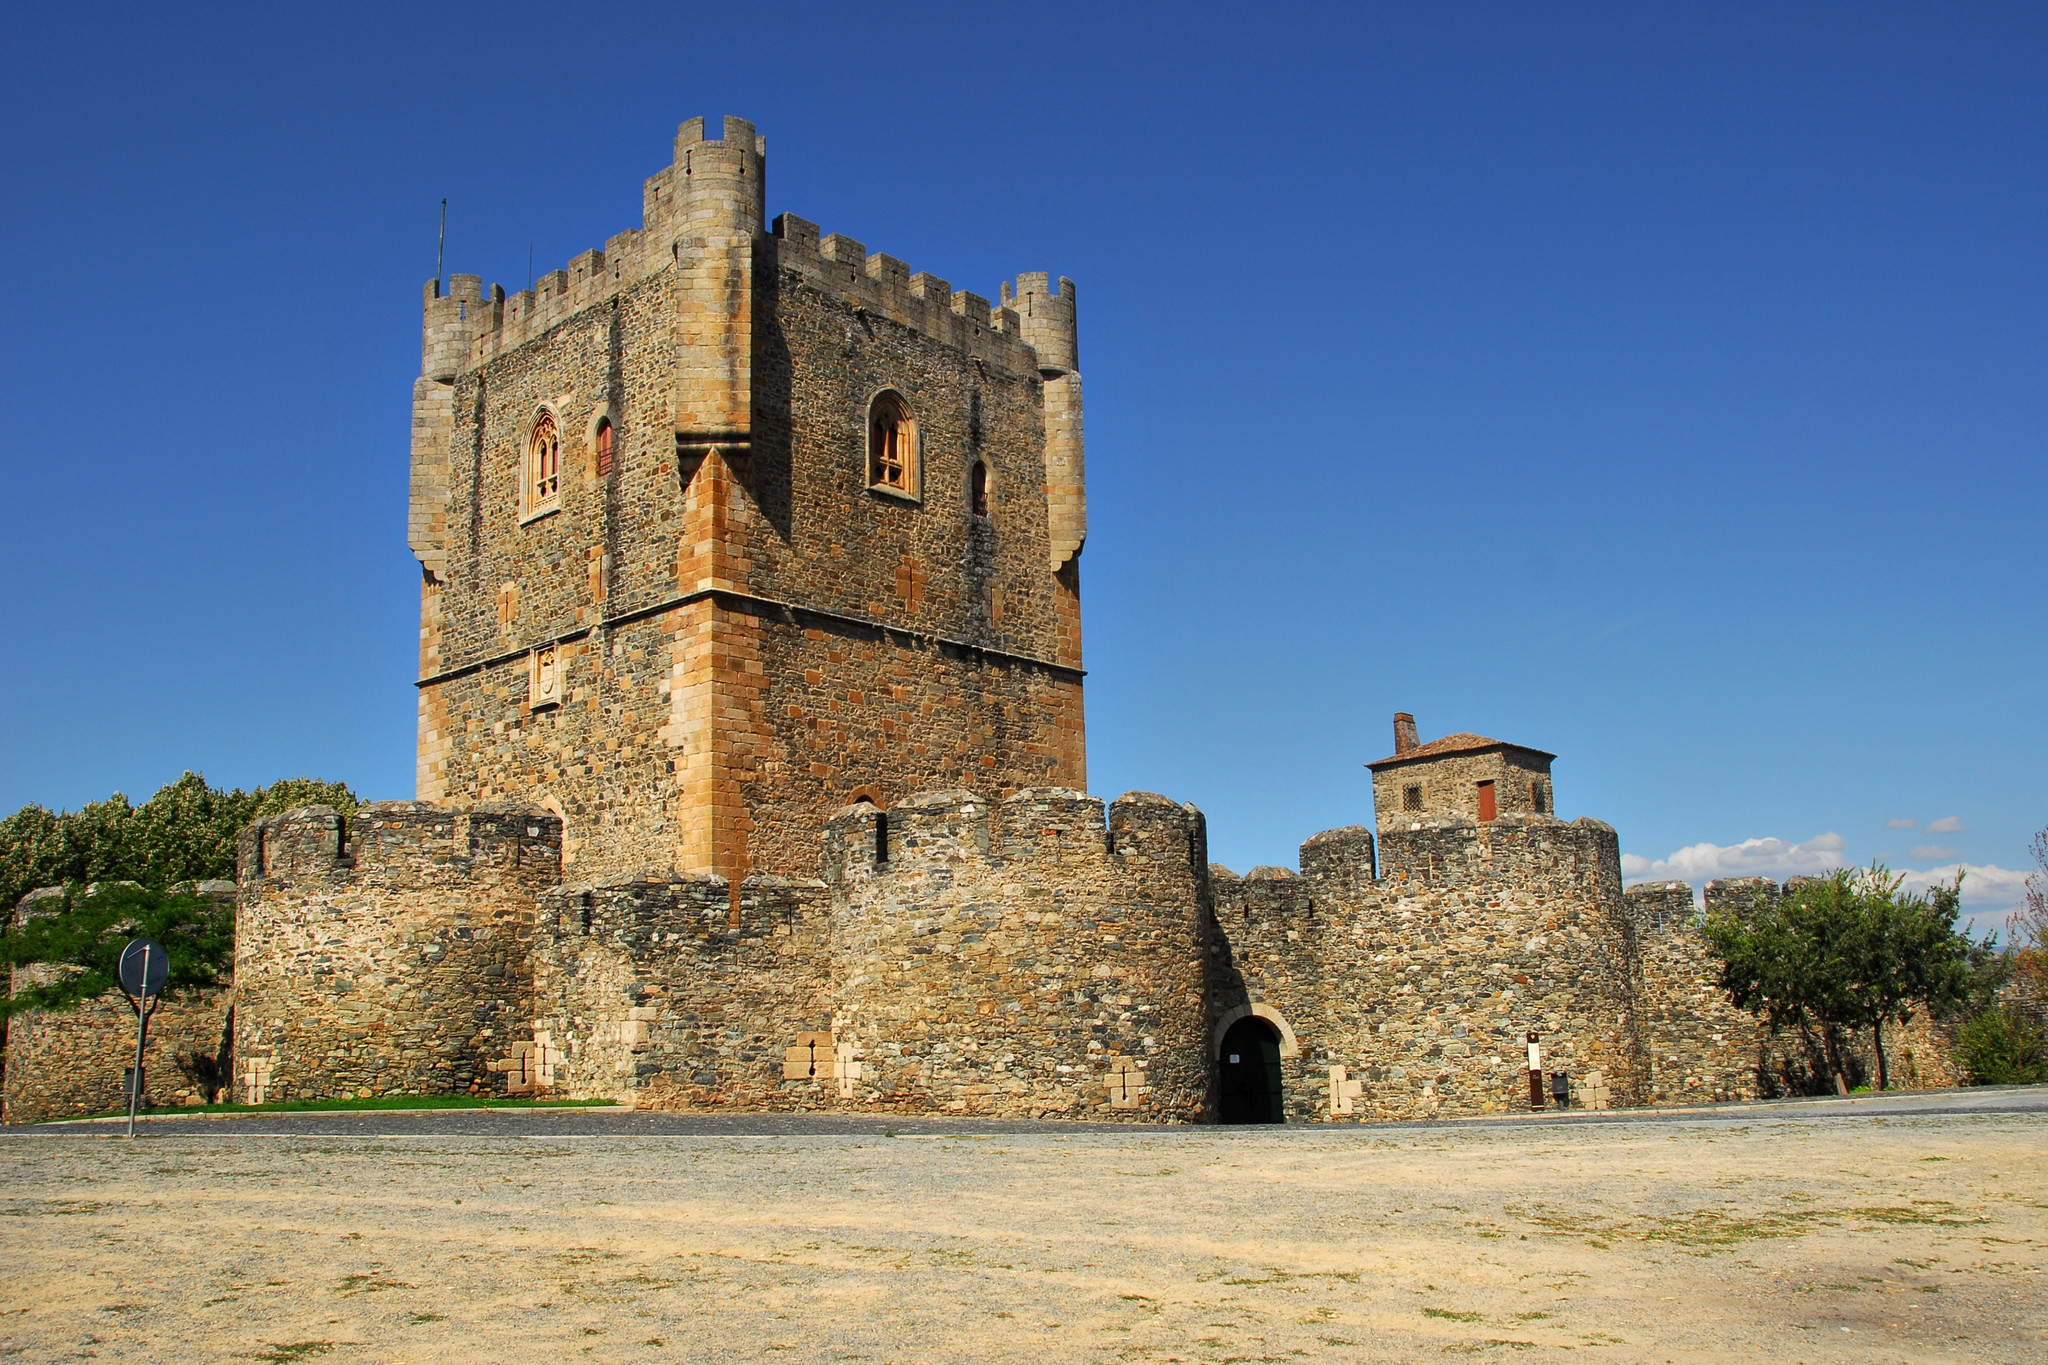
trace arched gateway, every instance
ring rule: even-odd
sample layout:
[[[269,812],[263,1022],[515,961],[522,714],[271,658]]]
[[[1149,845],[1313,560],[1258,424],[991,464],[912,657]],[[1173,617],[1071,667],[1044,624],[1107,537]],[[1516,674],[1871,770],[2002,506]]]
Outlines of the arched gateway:
[[[1225,1124],[1283,1123],[1284,1119],[1280,1032],[1267,1020],[1259,1015],[1247,1015],[1229,1026],[1223,1036],[1218,1063],[1218,1120]]]

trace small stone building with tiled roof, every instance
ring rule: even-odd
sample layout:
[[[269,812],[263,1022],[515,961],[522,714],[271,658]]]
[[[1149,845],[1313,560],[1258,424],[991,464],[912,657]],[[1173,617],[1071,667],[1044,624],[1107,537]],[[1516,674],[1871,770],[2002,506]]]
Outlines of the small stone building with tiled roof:
[[[1366,765],[1372,773],[1378,831],[1415,829],[1453,819],[1487,823],[1504,816],[1545,816],[1555,813],[1550,776],[1555,754],[1470,733],[1458,733],[1424,744],[1419,743],[1415,719],[1408,712],[1395,714],[1395,754]]]

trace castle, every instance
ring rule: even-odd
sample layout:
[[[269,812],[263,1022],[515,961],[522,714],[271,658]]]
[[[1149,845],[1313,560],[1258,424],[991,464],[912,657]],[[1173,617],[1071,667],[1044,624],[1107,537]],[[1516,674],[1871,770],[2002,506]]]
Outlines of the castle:
[[[1201,812],[1156,795],[1087,796],[1078,569],[1087,533],[1075,286],[1025,273],[991,302],[789,214],[766,220],[766,141],[731,117],[713,139],[700,119],[681,125],[672,163],[645,182],[643,222],[512,297],[468,274],[428,284],[413,410],[409,542],[422,567],[417,801],[295,811],[250,827],[240,845],[233,992],[173,1007],[166,1028],[231,1030],[236,1100],[475,1092],[614,1098],[645,1107],[819,1109],[1181,1121],[1337,1121],[1495,1112],[1528,1105],[1525,1037],[1536,1034],[1578,1103],[1599,1107],[1754,1095],[1765,1041],[1719,994],[1682,883],[1623,890],[1614,829],[1555,817],[1549,753],[1464,733],[1422,744],[1412,716],[1396,716],[1394,754],[1371,765],[1376,820],[1309,838],[1295,870],[1211,866]],[[105,1106],[90,1018],[20,1023],[9,1043],[9,1118]]]

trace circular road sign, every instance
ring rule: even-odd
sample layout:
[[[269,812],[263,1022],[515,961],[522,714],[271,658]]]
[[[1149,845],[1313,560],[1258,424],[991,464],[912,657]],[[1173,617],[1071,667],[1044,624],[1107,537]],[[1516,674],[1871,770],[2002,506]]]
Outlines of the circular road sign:
[[[119,976],[122,987],[131,995],[147,999],[160,994],[168,978],[168,956],[163,946],[150,939],[134,939],[125,946],[119,962]]]

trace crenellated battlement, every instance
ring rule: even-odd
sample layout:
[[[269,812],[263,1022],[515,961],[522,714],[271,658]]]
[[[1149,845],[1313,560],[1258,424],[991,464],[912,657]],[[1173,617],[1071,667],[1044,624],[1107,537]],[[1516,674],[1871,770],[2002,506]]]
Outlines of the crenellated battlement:
[[[1620,897],[1619,838],[1612,826],[1586,816],[1569,823],[1552,817],[1523,815],[1480,823],[1449,816],[1411,824],[1419,827],[1381,831],[1378,842],[1379,880],[1432,890],[1512,882],[1534,887],[1579,890],[1598,887],[1604,898]]]
[[[443,885],[480,875],[512,873],[536,888],[558,881],[561,852],[561,820],[546,812],[491,805],[467,812],[416,801],[365,803],[349,818],[328,806],[301,807],[249,825],[238,838],[237,881],[258,891],[306,881],[364,881],[392,885]]]
[[[1060,277],[1057,290],[1050,288],[1046,272],[1020,273],[1014,285],[1006,280],[1000,287],[1001,307],[1019,316],[1022,339],[1034,349],[1041,372],[1047,379],[1079,371],[1075,289],[1071,279]]]
[[[819,225],[785,212],[773,221],[777,263],[807,283],[857,309],[881,316],[1011,372],[1056,377],[1076,369],[1075,314],[1072,281],[1061,279],[1061,294],[1048,293],[1045,273],[1021,275],[1016,286],[1005,280],[1000,286],[1001,302],[994,305],[978,294],[954,290],[949,282],[881,252],[870,253],[863,243],[838,233],[821,235]]]
[[[1718,913],[1747,917],[1754,910],[1759,896],[1767,903],[1775,904],[1784,893],[1784,888],[1768,877],[1752,876],[1743,878],[1715,879],[1706,882],[1702,898],[1706,913],[1710,915]],[[1787,882],[1787,888],[1795,883]]]
[[[1686,882],[1666,881],[1640,884],[1625,889],[1624,901],[1639,941],[1647,943],[1656,936],[1672,934],[1697,924],[1692,888]]]
[[[643,224],[583,253],[514,294],[475,275],[452,275],[443,294],[438,278],[424,286],[422,376],[442,384],[530,341],[582,311],[676,264],[680,243],[751,240],[765,229],[766,141],[747,120],[726,116],[720,138],[706,138],[703,117],[684,121],[674,142],[674,161],[643,183]],[[1046,273],[1025,274],[1002,284],[997,305],[883,254],[868,254],[861,243],[838,234],[821,237],[816,225],[786,213],[773,224],[777,263],[806,281],[866,311],[883,316],[1013,372],[1041,371],[1048,380],[1077,370],[1073,283],[1062,277],[1054,290]]]
[[[1130,792],[1105,806],[1101,798],[1066,788],[1032,788],[995,802],[965,790],[918,793],[902,800],[886,812],[864,802],[842,808],[826,823],[824,864],[827,884],[855,889],[871,881],[948,874],[970,864],[1000,865],[1017,877],[1073,875],[1084,863],[1124,874],[1154,863],[1184,875],[1201,864],[1190,860],[1206,835],[1200,812],[1153,793]]]

